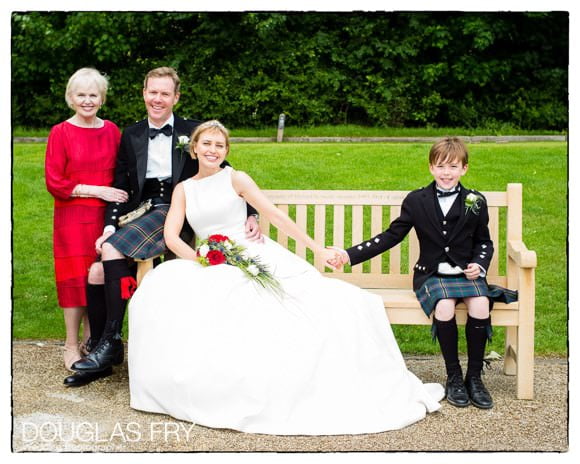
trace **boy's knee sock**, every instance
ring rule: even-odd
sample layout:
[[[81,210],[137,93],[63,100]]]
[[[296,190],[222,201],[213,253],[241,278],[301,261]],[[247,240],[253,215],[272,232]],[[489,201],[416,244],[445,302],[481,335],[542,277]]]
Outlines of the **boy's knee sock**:
[[[488,332],[491,321],[490,317],[483,319],[478,319],[468,316],[468,318],[465,329],[467,345],[468,361],[467,376],[480,376],[483,365],[483,360],[485,351],[485,347],[488,336]]]
[[[117,260],[103,261],[103,265],[105,277],[105,294],[107,309],[107,313],[104,337],[110,337],[116,334],[111,332],[120,332],[125,312],[127,301],[132,295],[136,287],[135,281],[125,259],[115,259]]]
[[[87,312],[91,334],[91,340],[99,340],[103,332],[105,324],[107,311],[105,299],[105,295],[104,284],[92,284],[88,283],[86,288],[87,302]]]
[[[447,374],[448,376],[455,373],[461,374],[461,369],[458,354],[458,333],[455,315],[450,321],[441,321],[435,318],[434,319],[436,334],[445,363]]]

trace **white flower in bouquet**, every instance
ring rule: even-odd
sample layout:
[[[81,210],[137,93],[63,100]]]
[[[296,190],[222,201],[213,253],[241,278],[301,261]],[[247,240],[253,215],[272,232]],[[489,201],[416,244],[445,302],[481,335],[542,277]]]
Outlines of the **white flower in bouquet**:
[[[260,272],[260,269],[255,265],[252,264],[247,267],[247,271],[253,276],[257,276]]]
[[[203,257],[206,257],[208,252],[210,251],[210,247],[206,244],[204,244],[199,247],[199,255]]]

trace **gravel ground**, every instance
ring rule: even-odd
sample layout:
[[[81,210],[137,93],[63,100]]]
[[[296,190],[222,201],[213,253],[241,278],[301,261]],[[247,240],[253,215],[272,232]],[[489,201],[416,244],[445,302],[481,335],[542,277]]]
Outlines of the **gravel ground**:
[[[169,416],[140,412],[130,408],[129,401],[127,365],[118,366],[112,376],[81,388],[65,388],[61,383],[68,373],[62,366],[62,346],[54,341],[19,341],[13,343],[13,373],[12,386],[13,416],[12,447],[15,452],[46,451],[154,452],[171,451],[234,452],[333,452],[356,451],[537,451],[566,452],[568,447],[568,362],[562,358],[536,358],[535,379],[536,398],[532,401],[516,400],[515,395],[515,378],[502,375],[500,362],[494,362],[491,369],[485,371],[484,379],[496,402],[492,410],[481,410],[474,407],[456,408],[443,401],[440,411],[429,415],[422,421],[400,430],[374,434],[347,436],[275,436],[243,433],[221,429],[213,429],[176,420]],[[409,369],[425,382],[444,382],[444,366],[439,356],[409,357],[407,361]]]

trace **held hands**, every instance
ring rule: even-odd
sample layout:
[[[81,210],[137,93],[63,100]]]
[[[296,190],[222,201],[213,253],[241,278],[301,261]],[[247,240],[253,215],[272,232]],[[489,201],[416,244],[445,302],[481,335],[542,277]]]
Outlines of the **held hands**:
[[[263,243],[264,241],[259,225],[255,216],[249,216],[246,221],[245,226],[246,238],[251,241],[254,241],[259,243]]]
[[[335,270],[342,268],[343,265],[349,263],[349,257],[345,250],[341,249],[342,248],[331,246],[326,247],[327,253],[328,258],[325,259],[326,264],[330,267]]]
[[[465,275],[468,280],[473,280],[477,279],[480,275],[481,273],[481,269],[478,264],[473,263],[469,263],[466,269],[463,271]]]

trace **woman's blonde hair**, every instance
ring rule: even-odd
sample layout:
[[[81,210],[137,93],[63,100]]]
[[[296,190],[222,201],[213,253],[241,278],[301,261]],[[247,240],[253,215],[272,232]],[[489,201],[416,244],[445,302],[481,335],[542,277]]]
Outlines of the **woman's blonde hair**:
[[[192,133],[191,137],[190,146],[190,153],[191,157],[195,159],[196,155],[194,151],[195,146],[202,134],[207,131],[218,132],[222,134],[225,139],[227,152],[229,152],[230,142],[230,138],[228,129],[220,122],[217,120],[209,120],[197,126]]]
[[[106,76],[102,74],[96,69],[86,67],[88,68],[82,68],[78,70],[69,78],[65,92],[65,100],[68,106],[72,108],[72,95],[78,86],[84,84],[95,84],[97,88],[103,104],[105,103],[108,86],[108,80]]]

